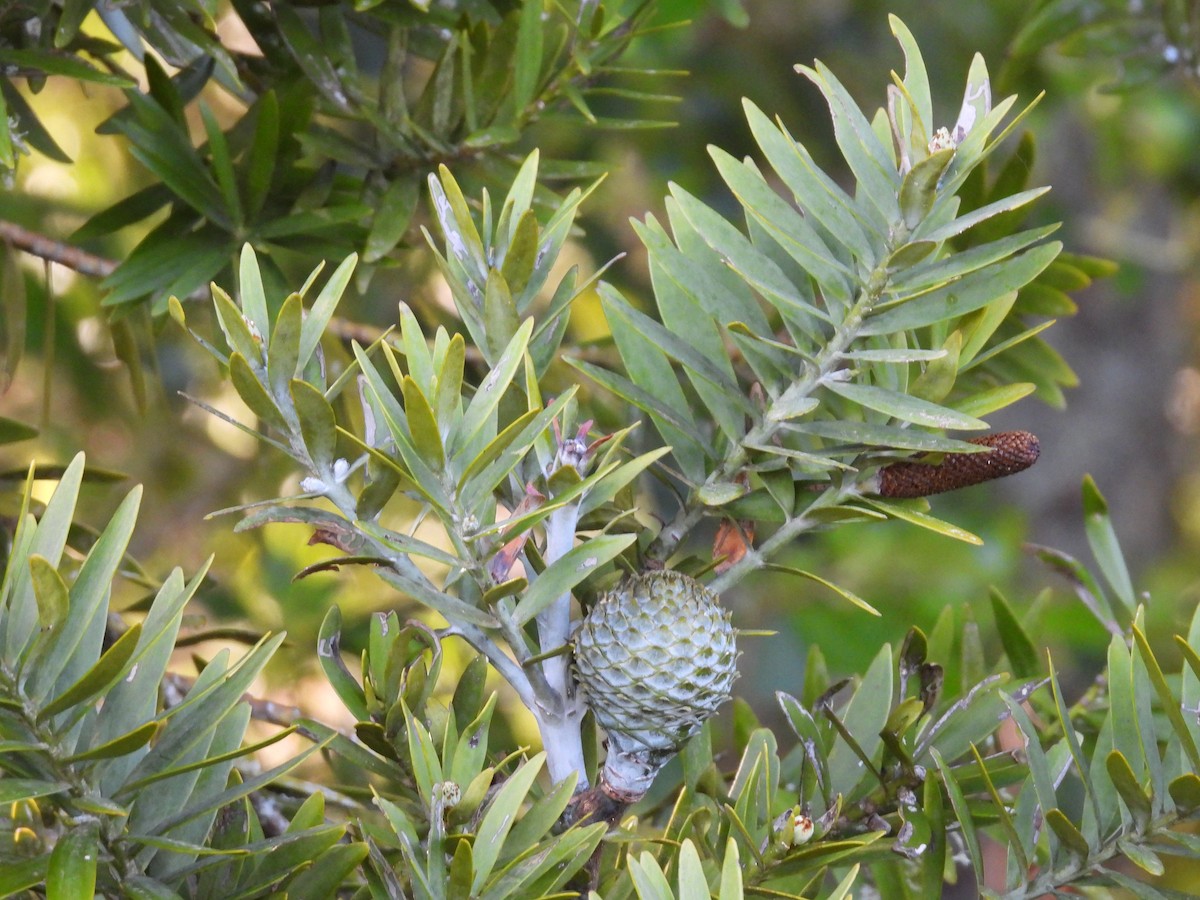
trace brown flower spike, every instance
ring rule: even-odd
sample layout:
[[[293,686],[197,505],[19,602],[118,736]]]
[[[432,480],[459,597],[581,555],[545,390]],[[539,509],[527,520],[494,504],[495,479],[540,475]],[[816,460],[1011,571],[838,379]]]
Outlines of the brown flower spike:
[[[878,483],[874,492],[883,497],[901,499],[923,497],[970,486],[1023,471],[1035,463],[1040,455],[1040,444],[1037,436],[1025,431],[1010,431],[969,439],[971,443],[990,448],[989,452],[948,454],[938,463],[924,463],[918,458],[913,461],[895,463],[882,468],[877,475]]]

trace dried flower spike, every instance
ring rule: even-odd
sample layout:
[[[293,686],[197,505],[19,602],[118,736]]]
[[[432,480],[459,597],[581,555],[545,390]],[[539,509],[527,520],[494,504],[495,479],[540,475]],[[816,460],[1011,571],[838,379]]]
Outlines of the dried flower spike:
[[[1040,444],[1037,436],[1025,431],[1008,431],[971,439],[970,443],[991,448],[988,452],[948,454],[939,463],[924,463],[918,460],[891,464],[880,470],[877,476],[877,485],[873,492],[885,498],[916,498],[967,487],[1023,471],[1035,463],[1040,455]]]

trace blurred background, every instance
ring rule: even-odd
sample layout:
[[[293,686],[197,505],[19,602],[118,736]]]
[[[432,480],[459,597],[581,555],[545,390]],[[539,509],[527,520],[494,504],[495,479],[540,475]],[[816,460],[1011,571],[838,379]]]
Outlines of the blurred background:
[[[1088,562],[1079,483],[1090,472],[1106,495],[1137,584],[1150,595],[1148,626],[1159,641],[1187,625],[1200,595],[1200,304],[1195,260],[1200,246],[1200,94],[1196,72],[1132,73],[1105,41],[1080,38],[1022,52],[1016,42],[1032,11],[1024,0],[952,3],[947,0],[750,0],[743,7],[692,0],[663,0],[656,20],[667,26],[639,40],[631,56],[640,66],[690,72],[656,84],[682,100],[649,104],[643,116],[674,120],[672,129],[597,131],[546,119],[527,140],[552,155],[598,160],[611,174],[586,203],[569,255],[587,275],[620,253],[626,255],[605,275],[631,297],[650,294],[643,256],[627,219],[661,214],[667,183],[676,181],[718,208],[733,209],[705,152],[712,143],[740,156],[753,149],[740,98],[778,115],[824,167],[835,166],[831,126],[819,93],[791,67],[821,58],[867,110],[882,104],[889,71],[904,66],[886,19],[892,11],[906,21],[926,55],[939,124],[953,124],[973,53],[988,60],[995,96],[1047,94],[1025,124],[1037,140],[1031,184],[1054,185],[1034,216],[1060,222],[1067,249],[1119,261],[1119,274],[1075,296],[1079,309],[1045,334],[1079,376],[1060,407],[1030,397],[993,419],[995,427],[1029,429],[1041,438],[1042,458],[1032,470],[1005,481],[934,499],[934,512],[979,534],[986,543],[972,548],[898,522],[853,526],[799,541],[786,562],[815,571],[869,599],[884,615],[874,619],[809,584],[766,575],[750,578],[730,600],[739,628],[772,630],[775,636],[748,638],[739,691],[765,721],[775,722],[773,691],[799,692],[808,648],[819,643],[835,677],[861,671],[885,640],[898,644],[911,624],[929,631],[944,608],[959,608],[990,634],[989,586],[996,586],[1022,611],[1049,585],[1038,635],[1079,687],[1101,666],[1107,635],[1042,564],[1021,549],[1026,541],[1053,546]],[[86,520],[99,524],[134,482],[147,486],[132,553],[155,578],[177,565],[191,574],[211,555],[216,558],[192,624],[290,632],[267,690],[280,700],[322,709],[323,681],[309,670],[317,627],[331,602],[345,611],[351,652],[370,611],[407,606],[368,573],[324,573],[293,582],[298,570],[330,554],[306,544],[307,532],[284,525],[235,535],[239,515],[209,516],[215,511],[297,491],[297,477],[283,457],[185,401],[181,390],[235,417],[245,411],[209,361],[167,316],[147,317],[151,338],[133,349],[148,368],[144,412],[104,319],[98,280],[17,252],[4,270],[3,292],[10,302],[23,289],[28,300],[24,358],[0,399],[0,415],[39,426],[37,439],[0,447],[9,506],[30,461],[61,464],[82,449],[94,466],[124,474],[124,484],[100,480],[87,489]],[[151,182],[120,138],[94,129],[124,103],[119,91],[49,78],[37,94],[21,91],[73,164],[58,163],[36,153],[21,160],[13,185],[0,195],[0,218],[61,241],[89,217]],[[415,306],[444,302],[444,292],[419,239],[339,311],[346,320],[377,327],[393,323],[399,300]],[[574,309],[569,340],[603,343],[607,331],[598,305],[585,300]],[[88,251],[121,260],[147,231],[144,223],[89,241]],[[222,122],[236,117],[235,105],[214,91],[208,101]],[[131,584],[118,604],[136,603],[140,589]],[[296,287],[318,259],[314,253],[296,276]],[[5,303],[8,331],[17,304]]]

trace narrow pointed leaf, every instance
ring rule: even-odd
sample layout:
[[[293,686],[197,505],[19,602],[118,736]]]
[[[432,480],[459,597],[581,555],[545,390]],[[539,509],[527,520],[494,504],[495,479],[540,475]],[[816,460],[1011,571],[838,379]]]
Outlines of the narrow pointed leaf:
[[[631,545],[637,538],[636,534],[602,535],[591,539],[571,549],[542,572],[526,592],[511,615],[518,626],[528,622],[562,595],[566,594],[600,567],[617,556]]]
[[[986,423],[975,418],[918,398],[876,386],[828,380],[821,382],[825,388],[854,403],[901,420],[933,428],[965,430],[982,429],[987,427]]]
[[[59,839],[51,853],[46,878],[46,900],[93,900],[95,889],[100,851],[99,830],[92,824],[80,824],[71,828]]]
[[[293,379],[290,383],[290,390],[305,445],[314,464],[322,470],[333,463],[336,451],[337,426],[333,409],[321,391],[304,381]]]
[[[358,261],[358,255],[352,253],[337,268],[322,288],[302,324],[298,350],[298,368],[302,371],[315,351],[326,328],[352,276]]]

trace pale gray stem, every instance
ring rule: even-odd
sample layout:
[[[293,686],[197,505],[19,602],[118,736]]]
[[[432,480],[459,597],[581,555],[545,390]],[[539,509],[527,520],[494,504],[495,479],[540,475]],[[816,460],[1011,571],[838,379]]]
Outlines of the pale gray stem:
[[[578,772],[577,791],[589,787],[584,767],[581,728],[584,707],[577,696],[571,671],[569,654],[561,653],[541,661],[543,675],[553,695],[553,708],[537,707],[533,709],[547,755],[548,770],[554,782],[559,782],[573,771]],[[571,596],[569,592],[559,597],[536,617],[541,652],[545,653],[562,647],[569,640],[571,627]],[[571,504],[552,512],[547,521],[547,536],[544,557],[547,566],[560,559],[573,547],[578,519],[578,505]]]
[[[541,652],[546,653],[563,646],[570,637],[571,619],[571,594],[567,593],[558,598],[536,617]],[[544,556],[547,566],[561,558],[573,547],[578,519],[578,505],[571,504],[554,511],[547,520],[547,532]],[[562,698],[565,707],[574,695],[574,683],[570,676],[568,654],[559,654],[543,661],[541,665],[551,688]]]

